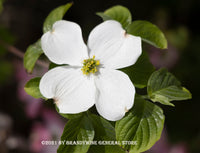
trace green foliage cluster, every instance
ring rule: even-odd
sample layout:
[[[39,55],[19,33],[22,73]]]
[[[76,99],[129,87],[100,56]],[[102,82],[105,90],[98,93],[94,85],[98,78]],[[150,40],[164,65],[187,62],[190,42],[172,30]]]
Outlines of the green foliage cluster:
[[[114,145],[60,145],[57,152],[60,153],[104,153],[126,153],[127,151],[131,153],[138,153],[143,152],[151,148],[160,137],[163,129],[165,117],[161,108],[153,102],[158,102],[162,104],[174,106],[170,101],[177,100],[191,99],[191,94],[186,88],[182,87],[180,82],[169,72],[165,69],[156,70],[150,62],[147,54],[144,50],[142,54],[135,65],[120,70],[128,74],[134,85],[138,88],[147,88],[147,95],[136,95],[133,108],[127,112],[124,118],[114,123],[108,121],[97,115],[92,113],[89,111],[78,114],[71,115],[67,114],[59,114],[61,115],[69,120],[65,126],[61,140],[64,141],[120,141],[118,142],[127,141],[136,141],[135,145],[122,144]],[[146,21],[132,21],[131,13],[128,9],[122,6],[115,6],[103,12],[97,13],[104,20],[116,20],[121,23],[126,32],[133,35],[141,37],[143,41],[163,50],[167,48],[167,41],[164,35],[156,25]],[[32,72],[36,61],[43,52],[39,41],[34,44],[29,46],[24,57],[24,65],[28,72]],[[51,30],[53,23],[58,20],[62,19],[67,10],[71,7],[72,3],[68,3],[53,10],[45,20],[43,30],[44,33]],[[43,98],[39,90],[39,84],[40,78],[33,78],[25,85],[25,91],[30,95],[36,98]],[[50,68],[56,66],[51,64]]]

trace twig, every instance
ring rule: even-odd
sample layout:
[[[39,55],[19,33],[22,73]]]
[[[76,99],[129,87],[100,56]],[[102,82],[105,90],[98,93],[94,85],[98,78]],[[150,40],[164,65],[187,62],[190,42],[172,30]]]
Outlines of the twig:
[[[11,53],[18,57],[22,59],[24,58],[24,54],[23,51],[22,51],[15,47],[6,43],[1,40],[0,41],[0,45],[1,45]],[[49,67],[49,64],[46,62],[39,60],[38,61],[37,59],[36,64],[42,67],[47,68]]]

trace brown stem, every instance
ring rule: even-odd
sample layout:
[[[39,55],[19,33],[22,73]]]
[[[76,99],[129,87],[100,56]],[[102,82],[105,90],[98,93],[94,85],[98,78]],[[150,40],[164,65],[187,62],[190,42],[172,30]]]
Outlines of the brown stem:
[[[0,39],[0,44],[11,53],[18,57],[22,59],[24,58],[24,53],[22,51],[15,47],[6,43],[1,40]],[[38,65],[45,68],[48,68],[49,64],[46,62],[39,60],[37,60],[36,63]]]

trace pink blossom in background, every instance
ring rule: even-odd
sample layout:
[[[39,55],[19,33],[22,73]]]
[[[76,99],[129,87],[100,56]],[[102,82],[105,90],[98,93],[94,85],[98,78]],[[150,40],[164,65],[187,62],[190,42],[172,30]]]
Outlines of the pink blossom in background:
[[[42,119],[44,120],[43,123],[35,123],[32,129],[32,130],[30,138],[30,150],[35,153],[55,153],[58,147],[58,145],[42,145],[42,141],[46,141],[44,140],[51,141],[59,141],[63,131],[65,123],[59,115],[54,111],[50,109],[43,109],[42,112]]]
[[[32,119],[37,117],[39,114],[40,110],[42,106],[42,99],[36,99],[30,96],[24,91],[24,87],[27,81],[36,76],[44,73],[45,71],[45,69],[41,69],[40,71],[34,71],[33,74],[28,74],[25,70],[21,61],[16,61],[14,62],[15,68],[15,75],[16,79],[18,82],[18,86],[17,93],[19,100],[21,100],[25,105],[25,112],[27,116],[28,117]]]
[[[41,113],[42,113],[42,116],[46,125],[54,136],[55,139],[60,139],[61,136],[66,122],[66,121],[65,119],[65,123],[62,117],[54,110],[45,108],[44,107]]]
[[[161,136],[160,140],[156,142],[156,144],[149,150],[144,153],[190,153],[187,151],[187,147],[186,144],[182,143],[176,144],[170,144],[170,142],[168,140],[166,129],[164,129]]]
[[[184,143],[179,143],[181,144],[177,144],[172,147],[169,153],[189,153],[187,147],[188,146]]]
[[[22,62],[18,61],[15,61],[15,67],[16,71],[15,76],[18,82],[18,87],[17,92],[19,100],[23,102],[25,104],[24,108],[26,108],[24,110],[26,114],[29,119],[35,119],[38,117],[42,119],[42,121],[33,120],[33,124],[30,132],[29,147],[30,151],[34,153],[55,153],[58,147],[58,145],[43,145],[40,143],[44,140],[51,141],[56,141],[60,140],[66,121],[64,121],[62,117],[58,115],[58,114],[55,109],[45,108],[43,105],[44,101],[41,99],[36,99],[30,96],[24,91],[24,87],[27,81],[34,77],[40,76],[48,70],[42,69],[41,68],[39,72],[37,68],[33,73],[34,74],[27,74],[27,73],[24,68]]]
[[[47,129],[43,123],[37,122],[38,123],[34,123],[34,125],[33,125],[30,137],[30,150],[35,153],[37,153],[41,152],[42,148],[43,148],[42,143],[41,145],[42,140],[50,140],[52,139],[51,134],[48,129]]]
[[[175,66],[179,59],[179,51],[175,48],[169,44],[168,46],[168,50],[160,50],[154,47],[150,47],[149,54],[150,60],[153,65],[157,68],[165,67],[170,69],[171,68]]]
[[[170,147],[169,142],[168,144],[167,134],[165,129],[164,128],[160,139],[160,140],[155,143],[157,144],[153,144],[155,145],[148,151],[146,152],[149,153],[169,153]]]

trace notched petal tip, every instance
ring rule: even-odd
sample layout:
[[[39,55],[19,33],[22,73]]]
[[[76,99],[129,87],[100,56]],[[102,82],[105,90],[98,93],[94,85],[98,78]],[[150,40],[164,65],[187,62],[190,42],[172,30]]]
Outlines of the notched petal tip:
[[[128,38],[130,36],[125,30],[123,31],[122,31],[125,38]]]
[[[129,110],[129,108],[128,110],[126,106],[124,109],[124,110],[126,114]]]
[[[49,32],[52,34],[56,33],[55,32],[55,29],[54,28]]]
[[[44,34],[41,39],[41,45],[45,55],[49,58],[49,60],[57,64],[67,64],[77,66],[81,66],[81,60],[88,57],[87,47],[84,42],[82,37],[82,33],[81,29],[79,25],[73,22],[61,20],[59,20],[53,24],[52,30],[49,31]]]
[[[59,100],[57,98],[53,98],[54,102],[56,105],[57,106],[59,106]]]

